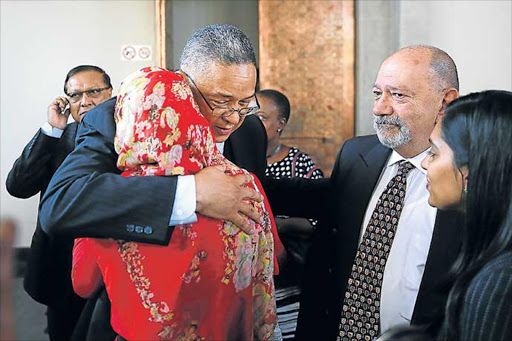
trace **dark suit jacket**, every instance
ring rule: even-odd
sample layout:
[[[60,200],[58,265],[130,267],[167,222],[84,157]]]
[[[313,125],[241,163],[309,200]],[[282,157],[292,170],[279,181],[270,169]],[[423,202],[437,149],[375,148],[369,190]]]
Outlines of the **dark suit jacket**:
[[[43,232],[38,219],[32,241],[24,281],[25,290],[38,302],[54,307],[68,307],[74,303],[83,305],[85,301],[76,295],[73,291],[70,278],[71,266],[71,252],[73,245],[73,240],[68,238],[51,238]],[[43,195],[54,173],[69,153],[73,150],[78,124],[72,123],[67,125],[60,139],[47,136],[40,129],[24,149],[22,155],[17,159],[8,175],[6,183],[7,190],[12,196],[20,198],[28,198],[40,192]]]
[[[321,226],[330,227],[316,232],[308,261],[307,273],[297,331],[297,338],[304,340],[332,340],[336,339],[340,317],[340,310],[352,264],[356,254],[361,227],[367,206],[391,150],[380,143],[376,136],[366,136],[352,139],[346,142],[339,153],[330,179],[323,181],[311,181],[296,179],[276,182],[266,188],[274,214],[286,214],[292,216],[309,216],[322,220]],[[457,255],[460,243],[456,213],[438,211],[427,261],[412,318],[412,324],[422,324],[430,322],[439,309],[443,309],[446,298],[446,291],[436,291],[436,284],[440,283],[451,266]]]
[[[169,242],[172,230],[169,225],[174,199],[177,177],[121,177],[116,167],[117,155],[114,149],[115,124],[113,116],[115,103],[114,98],[97,106],[86,115],[78,132],[76,148],[63,163],[52,180],[40,208],[40,212],[43,228],[51,235],[60,235],[74,237],[88,237],[111,238],[165,245]],[[238,130],[234,132],[226,142],[224,148],[224,154],[237,165],[250,171],[262,179],[266,165],[265,153],[267,145],[266,133],[260,120],[255,116],[248,116]],[[81,323],[81,329],[72,337],[78,340],[96,340],[110,338],[108,322],[110,309],[105,303],[106,299],[96,301],[91,301],[86,309],[92,316],[82,316],[85,322]],[[151,233],[142,232],[137,234],[137,229],[127,229],[129,225],[151,227]],[[90,323],[91,327],[88,332],[82,329]],[[106,296],[101,292],[100,299]]]

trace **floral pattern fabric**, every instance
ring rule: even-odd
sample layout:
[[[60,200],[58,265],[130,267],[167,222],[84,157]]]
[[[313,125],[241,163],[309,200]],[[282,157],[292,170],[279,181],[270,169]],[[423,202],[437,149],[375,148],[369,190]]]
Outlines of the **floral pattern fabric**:
[[[75,287],[84,287],[84,283],[96,283],[90,279],[90,267],[98,267],[111,302],[111,323],[117,333],[129,340],[269,340],[276,324],[276,313],[273,276],[278,272],[275,252],[282,252],[271,210],[265,197],[264,203],[252,202],[253,207],[265,217],[263,224],[252,223],[253,234],[246,234],[230,222],[199,216],[197,223],[175,226],[168,247],[131,242],[82,238],[75,240],[72,278]],[[248,172],[228,161],[217,149],[210,126],[199,110],[188,85],[175,73],[154,67],[141,69],[124,80],[116,103],[115,118],[117,129],[115,147],[118,154],[118,166],[124,176],[164,176],[193,174],[207,166],[224,165],[229,176]],[[264,194],[260,182],[254,176],[250,186]],[[145,200],[141,198],[119,198],[119,200]]]

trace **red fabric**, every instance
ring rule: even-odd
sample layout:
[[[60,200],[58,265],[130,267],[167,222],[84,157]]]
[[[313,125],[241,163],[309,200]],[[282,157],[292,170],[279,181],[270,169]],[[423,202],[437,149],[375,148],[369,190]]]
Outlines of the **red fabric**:
[[[128,340],[266,340],[271,337],[276,321],[273,275],[278,273],[276,255],[284,252],[266,196],[263,204],[253,203],[255,209],[263,213],[266,218],[264,224],[253,224],[254,234],[248,235],[231,223],[199,216],[197,223],[175,226],[169,246],[160,246],[130,242],[81,238],[74,241],[72,278],[75,291],[84,298],[95,291],[102,275],[112,306],[110,322],[117,333]],[[206,166],[225,165],[227,174],[233,175],[245,172],[228,161],[216,149],[212,133],[207,121],[199,112],[188,86],[177,74],[157,68],[145,68],[127,78],[122,84],[116,107],[117,132],[115,146],[119,154],[118,167],[124,171],[122,176],[136,176],[192,174]],[[259,181],[253,176],[254,181],[250,186],[264,193]],[[120,198],[120,200],[145,200],[141,198]]]

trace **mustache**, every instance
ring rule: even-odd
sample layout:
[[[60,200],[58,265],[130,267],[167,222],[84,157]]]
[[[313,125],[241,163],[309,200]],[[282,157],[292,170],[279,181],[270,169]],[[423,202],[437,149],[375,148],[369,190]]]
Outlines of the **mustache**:
[[[401,127],[405,124],[403,120],[402,120],[398,117],[393,117],[379,116],[375,116],[374,119],[374,123],[377,124],[385,124],[396,125],[400,127]]]

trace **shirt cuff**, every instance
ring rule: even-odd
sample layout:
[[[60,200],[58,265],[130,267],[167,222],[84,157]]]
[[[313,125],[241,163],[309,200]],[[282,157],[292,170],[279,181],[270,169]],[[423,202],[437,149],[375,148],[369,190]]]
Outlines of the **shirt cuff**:
[[[47,122],[46,122],[42,125],[41,129],[44,134],[50,137],[59,138],[62,136],[63,132],[61,129],[53,127]]]
[[[176,191],[172,213],[169,224],[170,226],[193,223],[197,222],[197,217],[195,213],[196,207],[196,192],[195,179],[193,175],[188,175],[186,176],[179,176],[178,178]]]

